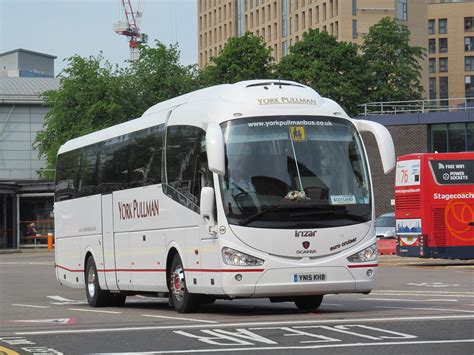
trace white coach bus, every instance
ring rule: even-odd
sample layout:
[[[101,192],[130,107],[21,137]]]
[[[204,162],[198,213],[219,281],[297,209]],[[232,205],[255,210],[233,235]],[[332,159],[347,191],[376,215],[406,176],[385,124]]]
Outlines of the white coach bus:
[[[359,132],[368,131],[376,137],[385,174],[394,169],[395,157],[392,138],[384,127],[371,121],[350,119],[338,104],[321,96],[309,87],[290,81],[255,80],[207,88],[160,103],[147,110],[141,117],[67,142],[58,150],[55,195],[55,258],[57,278],[62,285],[85,289],[89,304],[94,307],[123,305],[127,295],[149,294],[168,298],[178,313],[193,312],[202,303],[220,299],[249,298],[269,298],[272,302],[293,301],[299,309],[316,309],[321,304],[324,294],[351,293],[369,293],[373,287],[378,264],[374,226],[374,204],[367,155]]]

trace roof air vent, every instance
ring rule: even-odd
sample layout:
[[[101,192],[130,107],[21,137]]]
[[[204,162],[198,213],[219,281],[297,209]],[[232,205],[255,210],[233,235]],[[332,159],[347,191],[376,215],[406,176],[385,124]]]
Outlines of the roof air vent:
[[[266,82],[261,82],[247,85],[246,88],[257,87],[263,86],[265,87],[270,85],[283,86],[289,86],[302,88],[304,89],[305,87],[301,85],[292,82],[274,81],[270,81]]]

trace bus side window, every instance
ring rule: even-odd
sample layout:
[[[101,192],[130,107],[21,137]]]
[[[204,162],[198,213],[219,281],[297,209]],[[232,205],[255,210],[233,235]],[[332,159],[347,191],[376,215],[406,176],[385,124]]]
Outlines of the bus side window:
[[[99,144],[95,144],[86,147],[82,150],[80,175],[79,182],[79,194],[82,196],[86,196],[91,195],[96,193],[97,183],[97,158],[99,154]]]
[[[203,181],[207,176],[203,174],[202,168],[207,166],[207,158],[204,164],[202,157],[202,142],[205,136],[205,132],[201,128],[193,126],[172,126],[168,128],[166,147],[167,181],[168,187],[163,190],[173,199],[187,207],[197,212],[199,211],[200,194]]]
[[[77,197],[78,193],[78,185],[80,166],[81,150],[72,150],[74,151],[67,152],[58,156],[55,191],[56,201],[68,200]]]
[[[100,155],[98,167],[98,192],[104,194],[123,189],[127,187],[128,181],[128,172],[129,152],[128,143],[131,136],[127,134],[109,139],[102,144],[100,150]]]
[[[153,127],[150,132],[153,138],[151,141],[151,145],[154,154],[152,162],[150,163],[148,175],[148,184],[157,184],[162,182],[162,162],[163,146],[164,124]]]
[[[161,183],[161,166],[162,144],[162,133],[159,126],[155,126],[150,128],[133,133],[133,142],[131,146],[131,150],[129,183],[130,187],[147,185]]]
[[[200,177],[200,185],[198,182],[199,191],[198,193],[200,197],[200,190],[204,187],[214,187],[213,181],[213,177],[208,167],[207,155],[205,135],[201,139],[200,145],[201,145],[200,149],[200,153],[198,163],[198,170]]]

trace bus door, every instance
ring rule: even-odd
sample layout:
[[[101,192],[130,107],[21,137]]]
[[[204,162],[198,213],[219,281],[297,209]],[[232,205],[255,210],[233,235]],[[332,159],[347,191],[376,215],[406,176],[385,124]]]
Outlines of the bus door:
[[[112,194],[102,195],[102,244],[104,265],[103,266],[106,286],[110,290],[118,290],[117,280],[116,275],[115,254],[113,226],[113,203]]]
[[[218,272],[221,268],[220,264],[221,256],[218,227],[215,225],[214,211],[208,214],[202,212],[199,219],[200,241],[201,258],[202,278],[203,287],[207,289],[221,286],[220,274]],[[216,292],[217,295],[222,292]],[[207,293],[213,293],[212,291]]]

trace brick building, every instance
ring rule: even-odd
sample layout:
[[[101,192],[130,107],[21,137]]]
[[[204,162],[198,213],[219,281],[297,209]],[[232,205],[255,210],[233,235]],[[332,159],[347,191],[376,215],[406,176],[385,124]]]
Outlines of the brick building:
[[[368,119],[383,124],[391,133],[395,145],[396,157],[411,153],[470,151],[474,151],[474,111],[465,110],[456,112],[441,112],[379,115],[375,116],[357,117],[361,119]],[[388,175],[384,175],[378,150],[375,140],[370,134],[363,133],[363,138],[367,148],[373,181],[376,209],[376,216],[388,212],[393,212],[394,208],[393,204],[394,194],[395,170]]]

